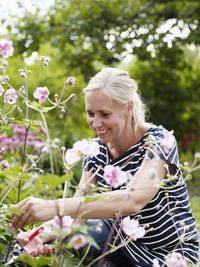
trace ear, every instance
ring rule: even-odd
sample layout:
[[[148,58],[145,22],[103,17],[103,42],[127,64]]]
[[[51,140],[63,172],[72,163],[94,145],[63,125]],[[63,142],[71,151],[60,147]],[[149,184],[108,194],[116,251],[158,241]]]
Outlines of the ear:
[[[134,104],[132,100],[131,99],[128,103],[127,110],[130,112],[134,111],[133,110]]]

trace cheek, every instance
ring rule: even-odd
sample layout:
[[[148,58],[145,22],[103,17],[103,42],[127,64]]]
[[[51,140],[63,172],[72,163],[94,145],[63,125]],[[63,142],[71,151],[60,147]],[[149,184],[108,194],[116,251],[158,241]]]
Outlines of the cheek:
[[[93,119],[92,118],[88,118],[87,116],[87,123],[90,125],[94,124],[93,123]]]

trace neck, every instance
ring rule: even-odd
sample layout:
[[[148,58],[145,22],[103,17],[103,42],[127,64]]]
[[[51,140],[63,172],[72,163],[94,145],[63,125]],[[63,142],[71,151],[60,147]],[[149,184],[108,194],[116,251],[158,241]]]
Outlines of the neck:
[[[109,153],[110,153],[113,159],[116,158],[122,154],[126,151],[131,147],[137,143],[144,135],[149,128],[148,126],[139,126],[136,134],[133,127],[128,131],[124,132],[127,134],[123,135],[123,138],[119,140],[119,139],[115,142],[109,143],[108,146]]]

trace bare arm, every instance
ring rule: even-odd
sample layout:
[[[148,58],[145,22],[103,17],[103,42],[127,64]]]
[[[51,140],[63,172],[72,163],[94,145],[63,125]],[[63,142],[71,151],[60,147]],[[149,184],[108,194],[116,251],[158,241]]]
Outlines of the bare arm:
[[[13,222],[13,226],[16,228],[22,227],[33,221],[46,221],[52,219],[56,214],[56,205],[61,207],[64,200],[64,214],[72,216],[73,218],[77,217],[85,219],[92,218],[113,218],[115,213],[119,212],[123,216],[138,212],[155,196],[159,189],[158,187],[155,187],[155,183],[150,174],[151,168],[155,169],[157,178],[161,181],[165,178],[166,172],[166,168],[163,166],[167,163],[160,159],[152,159],[144,162],[128,184],[128,188],[125,190],[117,190],[101,194],[99,199],[88,203],[84,203],[84,198],[82,195],[82,191],[78,191],[75,196],[76,197],[65,199],[60,199],[55,201],[51,200],[44,200],[33,198],[28,198],[17,204],[15,208],[24,210],[25,213],[18,215],[14,215]],[[87,177],[81,178],[81,184],[86,178]]]

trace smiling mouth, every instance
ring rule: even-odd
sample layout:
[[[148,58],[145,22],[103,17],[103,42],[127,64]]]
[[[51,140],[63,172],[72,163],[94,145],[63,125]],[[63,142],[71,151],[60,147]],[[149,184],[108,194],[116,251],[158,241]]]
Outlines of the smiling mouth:
[[[106,134],[108,131],[109,130],[103,130],[99,131],[96,131],[96,132],[98,136],[102,136]]]

